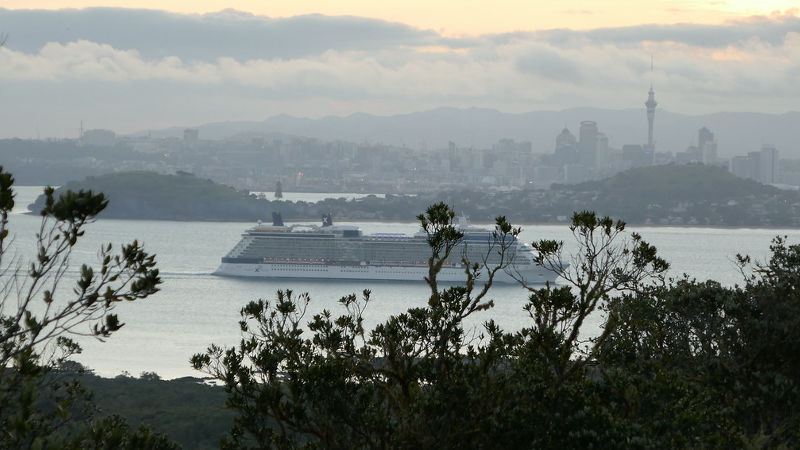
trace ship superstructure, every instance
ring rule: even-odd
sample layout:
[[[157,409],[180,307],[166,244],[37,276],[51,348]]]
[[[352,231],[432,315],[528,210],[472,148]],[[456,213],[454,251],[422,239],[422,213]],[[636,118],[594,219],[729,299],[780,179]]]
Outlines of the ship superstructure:
[[[244,233],[240,242],[225,256],[215,274],[221,275],[251,277],[361,279],[371,280],[408,280],[421,281],[428,273],[428,261],[432,253],[423,231],[412,235],[394,233],[378,233],[365,236],[358,227],[347,225],[334,225],[330,215],[324,216],[322,226],[306,225],[285,225],[278,214],[273,214],[273,225],[258,224]],[[553,281],[557,275],[535,264],[533,249],[510,236],[506,237],[506,251],[501,258],[501,243],[496,241],[491,230],[471,227],[462,221],[460,226],[465,238],[451,253],[437,277],[441,281],[452,282],[465,280],[463,256],[471,263],[481,263],[485,279],[486,269],[502,265],[494,280],[500,282],[516,282],[517,278],[533,284]]]

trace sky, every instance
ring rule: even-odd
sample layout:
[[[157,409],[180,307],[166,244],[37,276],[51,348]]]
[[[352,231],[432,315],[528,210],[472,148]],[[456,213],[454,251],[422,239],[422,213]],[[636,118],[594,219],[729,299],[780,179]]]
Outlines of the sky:
[[[48,9],[106,7],[157,9],[184,14],[198,14],[211,13],[230,8],[263,16],[282,18],[310,14],[319,14],[337,16],[348,15],[403,23],[418,28],[434,30],[443,35],[456,36],[525,31],[553,28],[586,29],[647,24],[692,23],[715,24],[755,15],[766,15],[798,8],[797,0],[718,0],[714,1],[682,0],[559,0],[493,0],[381,0],[268,0],[105,0],[4,0],[0,5],[9,9]]]
[[[354,1],[280,0],[222,1],[116,0],[112,1],[0,0],[0,35],[7,36],[0,60],[0,137],[75,137],[82,121],[85,129],[108,128],[120,133],[221,121],[260,120],[279,114],[313,117],[361,112],[390,115],[443,107],[479,107],[511,112],[589,107],[617,109],[641,108],[651,84],[661,108],[690,115],[732,110],[777,113],[799,109],[800,101],[800,11],[795,0],[643,1],[459,0]]]

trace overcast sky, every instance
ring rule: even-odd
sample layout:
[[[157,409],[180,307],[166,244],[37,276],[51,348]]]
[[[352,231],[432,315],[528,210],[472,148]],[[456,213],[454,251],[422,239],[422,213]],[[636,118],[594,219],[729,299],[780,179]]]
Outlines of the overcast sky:
[[[202,14],[108,7],[65,10],[0,9],[0,32],[8,37],[0,56],[0,137],[76,137],[81,120],[86,128],[106,128],[124,132],[230,120],[259,120],[281,113],[311,117],[356,113],[395,114],[443,106],[492,108],[512,112],[576,107],[641,108],[651,82],[661,109],[692,114],[722,111],[752,111],[778,113],[800,109],[800,16],[795,9],[753,16],[728,11],[713,20],[662,24],[632,23],[594,28],[577,19],[575,28],[567,21],[523,29],[513,23],[502,29],[471,33],[463,24],[442,20],[442,27],[430,27],[426,21],[400,23],[375,14],[336,16],[318,14],[271,17],[233,10]],[[591,10],[573,10],[575,16],[592,16]]]

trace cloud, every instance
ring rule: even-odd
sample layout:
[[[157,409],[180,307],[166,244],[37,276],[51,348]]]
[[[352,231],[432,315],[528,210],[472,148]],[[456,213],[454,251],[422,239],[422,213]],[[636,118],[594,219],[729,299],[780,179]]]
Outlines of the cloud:
[[[560,30],[445,39],[432,32],[379,21],[349,17],[305,16],[287,19],[271,19],[230,11],[210,15],[188,16],[149,11],[129,11],[130,23],[101,22],[128,10],[93,9],[77,11],[27,11],[37,28],[64,15],[74,18],[68,28],[82,22],[79,32],[71,29],[64,39],[55,38],[61,31],[53,28],[34,40],[10,30],[9,48],[0,49],[0,97],[8,108],[0,113],[0,135],[16,134],[22,125],[44,120],[71,122],[76,116],[109,122],[103,126],[121,131],[229,119],[261,118],[283,112],[308,116],[365,112],[393,114],[440,106],[487,107],[513,111],[591,106],[617,108],[640,108],[650,83],[654,84],[661,107],[675,111],[703,113],[724,110],[782,112],[800,103],[796,82],[800,67],[799,19],[784,16],[737,22],[714,27],[681,25],[576,31]],[[10,11],[0,10],[0,29],[4,29]],[[16,26],[33,35],[31,22]],[[651,54],[655,60],[655,71],[650,71]],[[282,36],[274,43],[267,37]]]
[[[185,15],[161,11],[113,8],[99,8],[56,10],[9,10],[0,8],[0,29],[10,36],[8,47],[31,54],[51,42],[64,44],[83,40],[107,44],[117,49],[136,50],[146,58],[176,56],[185,60],[213,60],[219,57],[230,57],[242,60],[261,58],[290,58],[317,55],[331,49],[346,50],[374,50],[404,45],[436,45],[440,37],[432,31],[420,30],[401,24],[372,19],[346,16],[332,17],[320,15],[308,15],[277,19],[229,10],[204,15]]]
[[[559,52],[554,49],[542,46],[536,46],[536,47],[517,59],[517,66],[520,71],[533,75],[555,80],[563,80],[575,83],[581,82],[583,78],[579,62],[573,60],[566,57],[563,52]]]
[[[345,51],[376,51],[401,47],[429,47],[438,46],[455,49],[476,48],[488,42],[500,44],[515,40],[532,41],[563,47],[581,47],[587,44],[635,45],[642,42],[677,42],[695,46],[721,48],[756,38],[778,46],[789,32],[800,30],[800,17],[791,11],[773,16],[756,16],[721,25],[678,24],[674,25],[647,25],[589,30],[554,29],[531,32],[520,32],[474,37],[444,37],[431,30],[421,30],[403,24],[350,16],[308,15],[277,19],[229,10],[200,15],[186,15],[153,10],[98,8],[55,10],[9,10],[0,8],[0,30],[9,35],[8,47],[26,53],[35,53],[48,43],[65,44],[82,40],[106,44],[120,50],[134,50],[149,59],[175,56],[186,61],[212,61],[224,56],[240,60],[281,58],[289,59],[320,55],[330,50]],[[591,11],[575,11],[576,15]]]
[[[581,30],[557,29],[534,32],[523,32],[497,35],[493,39],[534,39],[560,46],[581,46],[589,42],[597,44],[632,45],[643,42],[673,42],[708,48],[717,48],[736,45],[754,38],[775,45],[780,45],[788,33],[800,30],[800,18],[796,13],[768,17],[757,16],[720,25],[686,24],[660,25],[654,24],[613,28],[600,28],[592,30]]]

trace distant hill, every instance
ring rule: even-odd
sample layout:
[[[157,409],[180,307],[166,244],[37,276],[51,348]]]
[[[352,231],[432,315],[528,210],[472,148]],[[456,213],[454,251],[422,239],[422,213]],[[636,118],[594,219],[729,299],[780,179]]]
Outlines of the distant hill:
[[[577,137],[580,120],[595,120],[600,130],[608,136],[612,147],[620,148],[625,144],[641,144],[647,141],[647,124],[644,107],[634,109],[616,110],[593,108],[576,108],[559,111],[535,111],[524,113],[505,113],[490,109],[472,108],[467,109],[445,108],[391,116],[382,116],[360,113],[343,117],[331,116],[315,119],[301,118],[284,115],[274,116],[263,121],[243,122],[225,122],[197,125],[202,139],[247,138],[260,135],[269,137],[287,135],[317,138],[323,140],[368,141],[412,148],[446,148],[449,140],[462,147],[488,148],[502,138],[532,142],[534,151],[540,153],[552,153],[556,136],[566,125]],[[724,112],[694,116],[675,113],[659,108],[656,113],[655,132],[657,151],[684,151],[690,145],[697,145],[697,130],[705,125],[715,133],[720,156],[728,157],[758,150],[764,142],[778,147],[782,157],[800,158],[800,112],[789,112],[782,114],[768,114],[741,112]],[[145,131],[155,137],[182,136],[183,128]]]
[[[59,189],[89,189],[107,194],[111,202],[101,218],[180,220],[245,221],[268,220],[273,212],[280,212],[287,223],[313,220],[332,212],[336,220],[376,220],[411,221],[430,204],[443,200],[476,222],[492,222],[498,215],[504,215],[513,223],[543,223],[566,222],[574,211],[591,210],[636,224],[773,227],[800,227],[800,192],[785,191],[733,176],[723,169],[698,165],[666,165],[629,170],[604,180],[574,185],[555,186],[552,190],[525,190],[505,192],[467,191],[451,191],[415,196],[387,195],[384,199],[373,195],[358,199],[333,198],[314,203],[259,199],[244,192],[187,174],[163,175],[147,172],[129,172],[90,177],[80,182],[70,182]],[[41,210],[44,201],[41,196],[30,208],[34,212]]]
[[[752,180],[740,178],[721,168],[698,164],[690,165],[673,165],[654,166],[632,169],[603,180],[592,181],[574,185],[561,185],[556,188],[576,192],[594,192],[603,197],[616,198],[626,203],[645,201],[677,203],[691,201],[725,201],[753,195],[774,194],[781,192],[776,188]]]
[[[237,191],[233,188],[202,179],[188,173],[179,173],[175,175],[163,175],[150,172],[125,172],[89,177],[81,181],[71,181],[58,189],[55,195],[64,190],[91,190],[104,193],[109,199],[109,206],[101,213],[103,218],[178,220],[216,220],[247,221],[260,219],[270,214],[264,208],[264,204],[246,193]],[[30,211],[37,212],[44,207],[44,197],[40,196],[30,207]]]
[[[800,200],[797,192],[785,191],[753,181],[734,176],[725,169],[699,165],[668,165],[639,168],[625,171],[607,179],[574,185],[554,186],[554,196],[569,199],[565,205],[574,210],[590,209],[620,218],[632,223],[658,223],[667,216],[694,218],[693,224],[738,226],[742,225],[765,226],[769,224],[785,226],[791,225],[791,207]]]

